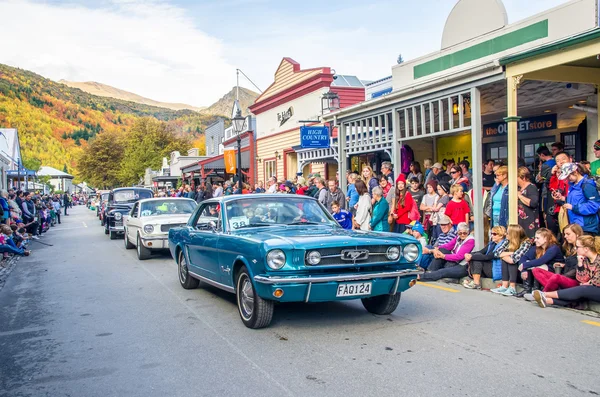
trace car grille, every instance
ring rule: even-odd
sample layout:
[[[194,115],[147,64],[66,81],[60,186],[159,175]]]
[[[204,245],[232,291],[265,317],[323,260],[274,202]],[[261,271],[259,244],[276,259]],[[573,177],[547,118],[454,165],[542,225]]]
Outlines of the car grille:
[[[114,222],[114,226],[117,227],[123,226],[123,221],[121,220],[115,220]]]
[[[187,225],[184,223],[180,223],[182,224],[165,224],[161,225],[161,232],[167,232],[172,228],[177,227],[181,227]]]
[[[371,246],[361,246],[347,247],[349,246],[321,249],[316,249],[321,255],[321,261],[318,266],[336,265],[341,266],[346,265],[394,262],[396,261],[387,260],[386,253],[389,246],[379,245],[375,245]],[[312,266],[307,262],[306,255],[305,257],[305,264],[308,266]],[[351,251],[350,253],[342,254],[346,251]],[[306,253],[313,251],[309,249]],[[342,259],[343,255],[346,259]]]

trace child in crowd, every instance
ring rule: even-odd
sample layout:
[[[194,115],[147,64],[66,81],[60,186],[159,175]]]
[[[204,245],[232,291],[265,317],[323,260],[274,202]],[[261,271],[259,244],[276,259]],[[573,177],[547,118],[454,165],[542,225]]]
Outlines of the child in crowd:
[[[352,218],[352,214],[345,210],[342,210],[338,202],[335,201],[331,203],[332,214],[334,218],[344,229],[351,230],[353,227]]]
[[[29,256],[31,252],[29,250],[25,250],[18,248],[16,244],[11,237],[13,233],[11,228],[7,225],[2,224],[4,225],[0,225],[0,252],[2,252],[4,259],[8,257],[10,253],[23,256]]]
[[[459,223],[464,222],[469,224],[470,208],[467,202],[465,201],[463,188],[460,184],[456,184],[451,187],[450,191],[452,198],[448,203],[446,207],[445,214],[451,218],[452,224],[456,227]]]
[[[420,180],[415,177],[414,177],[409,180],[410,185],[409,190],[410,193],[417,205],[417,208],[420,208],[421,203],[424,195],[425,195],[425,192],[422,187],[419,181]]]

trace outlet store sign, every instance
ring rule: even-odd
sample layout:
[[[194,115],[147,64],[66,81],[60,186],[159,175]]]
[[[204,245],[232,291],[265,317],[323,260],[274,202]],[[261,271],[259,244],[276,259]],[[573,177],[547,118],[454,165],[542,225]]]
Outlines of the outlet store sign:
[[[523,133],[536,132],[555,129],[557,128],[557,114],[550,114],[546,115],[527,118],[522,118],[518,123],[518,133]],[[483,125],[484,137],[493,137],[507,134],[508,130],[508,125],[504,122],[498,122]]]

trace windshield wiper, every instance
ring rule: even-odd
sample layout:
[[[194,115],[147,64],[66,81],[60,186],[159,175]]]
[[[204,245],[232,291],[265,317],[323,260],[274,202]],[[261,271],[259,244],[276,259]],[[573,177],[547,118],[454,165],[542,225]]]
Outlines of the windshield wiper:
[[[255,227],[271,226],[275,226],[278,224],[272,223],[250,223],[252,224],[243,225],[236,228],[234,229],[237,230],[244,228]]]
[[[288,224],[289,225],[323,225],[325,224],[320,222],[304,221],[296,221]]]

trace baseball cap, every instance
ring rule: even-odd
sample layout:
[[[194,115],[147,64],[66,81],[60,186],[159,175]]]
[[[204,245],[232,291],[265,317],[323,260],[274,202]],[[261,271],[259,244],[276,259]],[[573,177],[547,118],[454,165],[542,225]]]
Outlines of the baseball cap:
[[[443,225],[450,224],[452,223],[450,218],[447,215],[443,214],[444,215],[440,215],[438,220],[438,224]]]
[[[593,149],[596,150],[600,150],[600,140],[599,140],[595,142],[593,146]]]
[[[417,222],[412,228],[413,232],[418,232],[422,235],[426,234],[425,233],[423,225],[419,222]]]
[[[435,168],[442,169],[443,167],[441,163],[437,162],[438,163],[434,163],[432,167],[433,168]]]
[[[559,180],[563,180],[567,179],[570,174],[577,170],[577,165],[574,163],[565,163],[561,168],[561,172],[559,176],[558,177]]]

